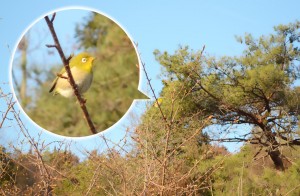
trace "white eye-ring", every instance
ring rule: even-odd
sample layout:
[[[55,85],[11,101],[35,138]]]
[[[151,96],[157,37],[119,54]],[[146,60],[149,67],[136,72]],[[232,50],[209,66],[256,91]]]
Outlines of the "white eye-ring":
[[[82,62],[84,63],[88,60],[86,58],[82,58]]]

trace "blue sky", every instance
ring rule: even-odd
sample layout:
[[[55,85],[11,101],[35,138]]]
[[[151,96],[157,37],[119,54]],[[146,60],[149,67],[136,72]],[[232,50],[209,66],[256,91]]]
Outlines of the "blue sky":
[[[50,0],[38,1],[29,0],[25,1],[17,1],[13,0],[2,3],[0,15],[0,27],[1,31],[0,35],[0,83],[7,83],[10,59],[13,50],[24,30],[37,19],[50,11],[72,6],[81,6],[91,8],[102,12],[116,20],[131,36],[136,43],[140,44],[138,48],[141,55],[142,60],[145,64],[153,83],[156,93],[160,92],[161,86],[158,76],[160,72],[160,66],[154,59],[153,52],[156,48],[162,51],[174,52],[180,45],[188,45],[195,50],[199,50],[206,44],[206,54],[219,56],[226,55],[238,55],[242,53],[243,47],[235,41],[235,35],[243,35],[247,32],[251,33],[256,37],[263,34],[268,34],[273,32],[273,26],[283,24],[300,20],[299,5],[300,1],[257,1],[259,0],[245,1],[236,0],[228,1],[198,1],[194,0],[178,1],[160,1],[156,0],[148,1],[131,0],[127,1],[114,0],[110,1],[105,1],[88,0],[84,1],[74,0],[48,1]],[[3,143],[11,141],[16,141],[16,137],[9,128],[2,129],[0,135],[0,142]],[[78,142],[84,146],[91,149],[96,139],[87,138]],[[79,15],[73,15],[64,19],[70,22],[69,26],[63,25],[64,28],[72,28]],[[109,134],[111,138],[116,141],[122,137],[122,133],[114,133],[112,130]],[[45,139],[52,140],[59,140],[60,138],[46,134]],[[9,84],[0,85],[6,92],[10,92]],[[30,128],[33,124],[25,118],[27,124]],[[142,81],[142,86],[146,88],[146,81]],[[0,109],[2,109],[4,103],[0,101]]]

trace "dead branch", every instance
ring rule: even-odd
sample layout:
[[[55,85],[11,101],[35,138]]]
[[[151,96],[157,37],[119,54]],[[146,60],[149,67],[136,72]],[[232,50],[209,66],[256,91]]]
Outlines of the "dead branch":
[[[7,119],[8,112],[9,112],[15,103],[16,102],[12,102],[13,97],[11,97],[10,101],[6,104],[8,104],[8,108],[7,108],[5,113],[2,117],[2,120],[0,124],[0,127],[1,129],[4,123],[5,119]]]

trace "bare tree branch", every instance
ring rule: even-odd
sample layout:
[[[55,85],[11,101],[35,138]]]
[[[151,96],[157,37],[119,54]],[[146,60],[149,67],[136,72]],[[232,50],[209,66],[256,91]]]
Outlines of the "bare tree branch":
[[[53,24],[56,14],[57,13],[54,13],[51,19],[51,21],[48,16],[45,16],[45,19],[50,31],[53,38],[55,44],[53,45],[47,45],[47,47],[55,47],[57,50],[59,54],[64,65],[65,69],[67,73],[69,82],[72,87],[74,91],[75,96],[76,96],[82,110],[85,118],[89,126],[90,130],[92,133],[93,134],[97,134],[96,128],[95,127],[93,123],[86,107],[85,104],[86,101],[84,100],[78,90],[78,86],[77,86],[73,77],[70,69],[69,62],[70,58],[67,59],[65,56],[60,44],[54,28]]]

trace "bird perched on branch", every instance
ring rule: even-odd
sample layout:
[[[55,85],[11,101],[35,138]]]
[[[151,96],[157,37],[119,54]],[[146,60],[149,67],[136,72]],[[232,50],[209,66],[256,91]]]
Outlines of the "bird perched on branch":
[[[158,107],[162,105],[163,101],[163,97],[159,97],[159,99],[158,97],[154,104],[154,107],[158,108]]]
[[[84,93],[90,88],[93,78],[93,62],[95,58],[89,54],[85,52],[83,52],[72,58],[71,59],[69,64],[71,72],[75,82],[78,87],[78,90],[80,94]],[[68,80],[68,75],[64,67],[62,69],[54,80],[51,88],[49,91],[50,93],[54,91],[54,95],[59,94],[65,97],[71,97],[74,95],[74,91]]]

